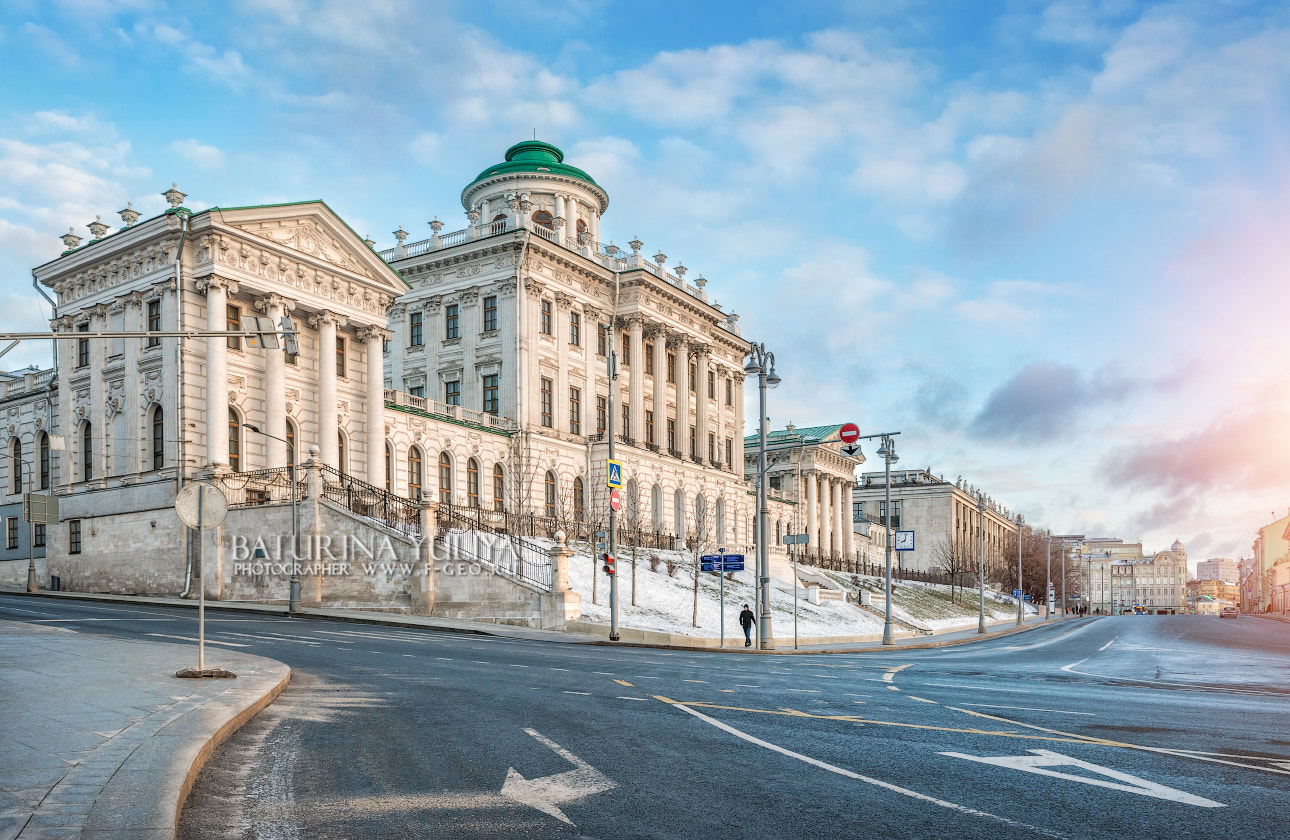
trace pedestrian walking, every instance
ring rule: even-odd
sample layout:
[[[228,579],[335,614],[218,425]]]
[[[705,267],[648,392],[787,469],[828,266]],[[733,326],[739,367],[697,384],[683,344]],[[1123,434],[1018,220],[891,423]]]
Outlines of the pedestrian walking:
[[[755,621],[754,613],[750,609],[748,604],[744,604],[742,612],[739,615],[739,622],[745,634],[745,647],[749,647],[752,645],[751,636],[751,630]]]

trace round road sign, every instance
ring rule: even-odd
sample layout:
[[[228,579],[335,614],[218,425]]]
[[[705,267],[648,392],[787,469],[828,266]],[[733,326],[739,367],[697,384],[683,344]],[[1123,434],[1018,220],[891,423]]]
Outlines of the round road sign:
[[[189,527],[207,530],[217,527],[224,521],[228,510],[228,502],[221,490],[213,484],[203,481],[186,484],[175,497],[175,509],[182,522]]]
[[[846,423],[840,428],[839,435],[842,442],[849,445],[855,443],[858,439],[860,435],[859,427],[853,423]]]
[[[610,491],[610,506],[613,511],[617,511],[621,509],[621,499],[620,492],[616,489]]]

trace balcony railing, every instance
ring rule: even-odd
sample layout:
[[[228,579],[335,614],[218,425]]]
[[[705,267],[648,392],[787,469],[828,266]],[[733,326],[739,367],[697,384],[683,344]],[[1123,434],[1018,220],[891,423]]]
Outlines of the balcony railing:
[[[484,412],[464,408],[458,405],[453,405],[387,388],[383,393],[386,406],[408,409],[434,417],[468,422],[488,428],[509,432],[517,430],[517,426],[514,420]]]

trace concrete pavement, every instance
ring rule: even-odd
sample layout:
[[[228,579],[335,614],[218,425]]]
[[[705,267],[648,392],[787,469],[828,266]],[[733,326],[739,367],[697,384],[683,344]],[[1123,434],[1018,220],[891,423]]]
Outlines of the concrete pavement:
[[[274,660],[208,646],[207,664],[227,668],[239,675],[233,680],[179,680],[173,673],[196,662],[195,646],[111,638],[31,623],[0,621],[0,787],[0,840],[56,837],[173,839],[181,807],[202,765],[215,747],[274,698],[289,682],[291,668]],[[38,610],[26,610],[39,622]]]

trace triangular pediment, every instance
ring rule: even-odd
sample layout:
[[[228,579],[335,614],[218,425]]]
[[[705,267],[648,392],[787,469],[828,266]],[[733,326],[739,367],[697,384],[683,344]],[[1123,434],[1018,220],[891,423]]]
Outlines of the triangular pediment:
[[[304,203],[223,209],[213,207],[212,218],[225,225],[327,265],[333,270],[363,279],[395,296],[403,294],[409,287],[399,274],[391,268],[338,216],[322,201]]]

